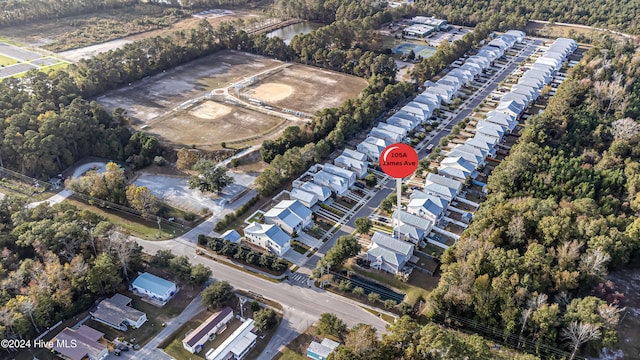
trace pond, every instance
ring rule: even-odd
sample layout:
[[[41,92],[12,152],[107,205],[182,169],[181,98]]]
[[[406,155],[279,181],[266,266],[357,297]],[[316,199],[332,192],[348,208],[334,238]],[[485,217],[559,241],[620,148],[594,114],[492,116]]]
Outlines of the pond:
[[[293,37],[298,34],[305,34],[317,29],[323,26],[323,24],[319,23],[305,21],[300,23],[289,25],[280,29],[270,32],[266,36],[270,38],[273,37],[280,37],[288,46]]]

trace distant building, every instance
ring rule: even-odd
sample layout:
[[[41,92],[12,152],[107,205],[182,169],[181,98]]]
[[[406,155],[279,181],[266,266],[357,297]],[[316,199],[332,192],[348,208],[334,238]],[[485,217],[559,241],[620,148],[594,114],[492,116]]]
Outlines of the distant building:
[[[357,150],[367,155],[369,160],[375,162],[379,161],[380,154],[384,150],[384,146],[382,146],[374,144],[367,142],[363,142],[357,145]]]
[[[103,333],[85,325],[81,325],[77,330],[66,328],[56,335],[51,342],[52,345],[51,349],[60,357],[71,360],[101,360],[106,358],[109,354],[107,347],[98,341],[105,335]]]
[[[328,357],[340,344],[334,341],[324,338],[321,343],[314,341],[311,342],[307,349],[307,354],[306,352],[307,357],[312,359],[319,360],[326,360]]]
[[[206,360],[242,360],[255,345],[257,337],[253,332],[254,328],[254,319],[248,319],[237,329],[219,346],[215,349],[209,350],[206,355]]]
[[[147,318],[145,313],[129,306],[131,303],[132,299],[120,294],[114,294],[111,298],[101,301],[97,306],[96,310],[90,313],[92,319],[105,324],[119,330],[126,331],[128,327],[139,328],[146,322]]]
[[[141,274],[135,279],[131,285],[131,289],[145,296],[147,296],[153,299],[165,302],[169,300],[177,291],[177,287],[175,283],[146,272]]]
[[[197,328],[186,335],[182,342],[184,349],[192,353],[196,353],[202,350],[204,344],[208,341],[211,336],[222,333],[226,328],[227,323],[233,319],[233,310],[227,306],[213,314],[199,326]]]
[[[368,172],[368,162],[355,159],[344,155],[340,155],[334,160],[334,164],[338,166],[342,167],[355,173],[357,178],[362,178],[366,176]]]
[[[419,24],[426,25],[432,27],[438,31],[443,31],[448,29],[449,27],[447,20],[434,18],[435,17],[415,16],[409,21],[413,24]]]
[[[434,27],[426,25],[418,24],[414,25],[412,25],[404,29],[403,32],[406,36],[421,38],[424,38],[433,33],[437,31]]]

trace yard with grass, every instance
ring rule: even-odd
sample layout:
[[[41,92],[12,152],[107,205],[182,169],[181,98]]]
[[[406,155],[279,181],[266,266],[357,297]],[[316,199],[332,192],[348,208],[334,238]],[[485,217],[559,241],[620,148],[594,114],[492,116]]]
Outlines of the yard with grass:
[[[408,282],[403,282],[392,275],[387,273],[375,270],[367,270],[355,265],[352,258],[344,266],[345,270],[352,271],[355,273],[369,278],[391,287],[393,290],[406,293],[405,302],[413,305],[420,297],[426,298],[430,291],[436,287],[439,279],[439,277],[433,277],[415,270],[410,276]]]
[[[6,56],[0,55],[0,66],[2,66],[2,67],[11,65],[19,63],[18,62],[18,61],[12,58]]]
[[[322,341],[317,335],[316,327],[311,326],[287,345],[283,350],[274,357],[274,360],[299,360],[308,359],[306,356],[306,351],[309,345],[313,341]]]
[[[90,205],[83,201],[71,198],[68,198],[63,202],[74,206],[81,210],[85,210],[104,217],[117,226],[121,227],[132,235],[148,240],[165,240],[174,238],[187,232],[191,228],[169,228],[165,224],[162,230],[162,236],[160,236],[156,221],[143,221],[140,217],[110,209],[102,208]]]

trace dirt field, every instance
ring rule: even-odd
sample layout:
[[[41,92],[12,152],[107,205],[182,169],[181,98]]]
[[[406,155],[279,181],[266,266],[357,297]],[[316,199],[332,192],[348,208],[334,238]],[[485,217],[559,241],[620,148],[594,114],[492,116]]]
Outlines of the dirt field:
[[[178,147],[195,145],[206,150],[218,149],[221,143],[248,145],[259,144],[265,140],[278,136],[283,129],[299,120],[289,118],[285,121],[274,112],[269,113],[265,108],[242,106],[222,101],[223,95],[210,98],[212,90],[222,94],[221,89],[271,69],[283,66],[282,62],[260,56],[233,51],[222,51],[208,57],[197,60],[106,94],[97,99],[109,112],[118,107],[126,109],[133,127],[155,135],[168,144]],[[326,107],[338,106],[347,99],[356,97],[367,84],[364,79],[296,64],[284,68],[242,90],[244,96],[261,100],[276,107],[305,112],[311,114]]]
[[[259,143],[267,138],[276,136],[289,122],[260,112],[230,104],[207,100],[202,97],[215,89],[228,86],[253,74],[281,65],[281,62],[263,57],[232,51],[223,51],[205,58],[200,59],[101,96],[98,101],[110,111],[118,107],[124,108],[132,119],[132,126],[160,137],[164,142],[178,147],[195,145],[199,148],[210,150],[219,148],[221,142],[231,143],[242,140],[242,145]],[[264,133],[266,137],[255,137]]]
[[[214,89],[225,87],[254,73],[275,67],[283,63],[279,61],[244,53],[232,51],[222,51],[213,55],[199,59],[157,75],[137,82],[131,85],[108,93],[97,99],[101,104],[110,110],[120,107],[126,109],[129,116],[136,120],[134,126],[141,126],[168,113],[181,104],[189,100],[203,96]]]
[[[601,30],[581,27],[582,26],[576,26],[553,24],[546,24],[529,21],[524,31],[529,34],[533,34],[537,36],[552,38],[564,37],[575,38],[581,35],[588,39],[597,39],[603,36],[608,35],[615,39],[623,41],[624,37],[605,30]]]
[[[251,86],[243,89],[242,94],[248,97],[258,99],[268,104],[293,110],[301,111],[311,114],[324,108],[340,106],[346,99],[357,97],[367,84],[362,78],[297,64],[286,68]]]

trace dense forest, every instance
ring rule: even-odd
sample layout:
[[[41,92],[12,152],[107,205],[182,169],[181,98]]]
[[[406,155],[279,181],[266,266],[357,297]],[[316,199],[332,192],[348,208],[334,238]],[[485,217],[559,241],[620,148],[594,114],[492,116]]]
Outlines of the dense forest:
[[[477,335],[472,335],[431,324],[420,324],[406,315],[399,318],[389,326],[386,332],[379,339],[375,328],[365,324],[357,324],[350,329],[338,318],[334,314],[324,313],[316,324],[316,332],[320,337],[328,336],[341,340],[342,344],[327,358],[331,360],[387,360],[391,359],[414,360],[436,360],[457,359],[480,360],[535,360],[540,358],[529,354],[520,354],[508,349],[502,349],[489,342]]]
[[[638,147],[640,127],[636,120],[639,99],[638,82],[640,55],[632,45],[605,41],[587,51],[581,63],[573,69],[543,113],[529,118],[518,143],[511,149],[510,154],[493,172],[488,181],[489,197],[475,215],[473,223],[454,247],[444,254],[441,281],[431,295],[431,303],[436,313],[461,315],[481,323],[502,328],[506,337],[512,335],[534,339],[537,344],[564,345],[574,353],[585,342],[595,349],[616,344],[616,326],[620,315],[619,298],[595,289],[605,278],[608,268],[623,265],[639,252],[640,244],[640,220],[637,216],[640,209],[640,152]],[[581,337],[581,343],[576,345],[576,336],[581,333],[591,335]]]
[[[605,28],[635,34],[640,34],[640,23],[638,17],[638,11],[640,7],[640,1],[636,0],[607,1],[603,0],[593,1],[588,0],[568,1],[558,1],[546,0],[542,1],[502,0],[417,0],[416,5],[422,12],[430,15],[447,19],[451,23],[463,25],[473,25],[493,17],[500,19],[506,26],[513,26],[523,29],[529,19],[553,21],[586,25]]]

